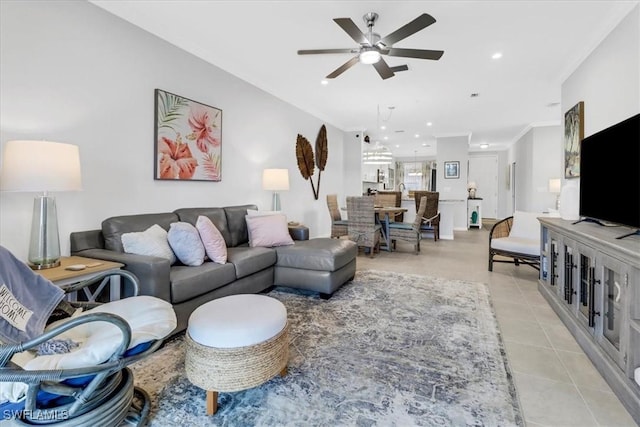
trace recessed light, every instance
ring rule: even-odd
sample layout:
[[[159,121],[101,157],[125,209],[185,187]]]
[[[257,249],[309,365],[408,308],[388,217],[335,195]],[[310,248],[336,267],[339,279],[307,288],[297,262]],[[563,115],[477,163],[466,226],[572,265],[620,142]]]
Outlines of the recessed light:
[[[401,146],[398,144],[396,144],[395,147],[398,148]]]
[[[388,140],[388,136],[384,136],[383,138],[384,140]]]
[[[422,146],[427,147],[428,147],[427,143],[422,143]]]
[[[432,122],[427,122],[426,125],[428,126],[432,126]]]
[[[480,143],[480,148],[483,149],[485,149],[489,147],[489,144],[485,143],[481,144]]]
[[[415,138],[419,138],[421,136],[419,134],[415,134],[414,136]]]
[[[387,128],[385,127],[387,126],[384,125],[380,126],[381,131],[382,130],[385,130]]]
[[[321,83],[323,85],[328,85],[329,81],[325,79],[326,80],[321,80],[320,84]]]
[[[502,57],[502,53],[501,52],[497,52],[492,55],[492,59],[500,59]]]

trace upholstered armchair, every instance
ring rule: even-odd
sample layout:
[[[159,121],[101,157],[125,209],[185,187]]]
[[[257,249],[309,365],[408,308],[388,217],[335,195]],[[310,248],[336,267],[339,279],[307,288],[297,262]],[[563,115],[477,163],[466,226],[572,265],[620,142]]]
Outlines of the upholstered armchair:
[[[375,252],[379,250],[381,235],[381,226],[375,222],[374,197],[366,196],[347,196],[348,231],[349,239],[355,242],[360,247],[364,247],[369,249],[370,256],[373,257]]]
[[[70,303],[63,299],[66,291],[76,291],[100,281],[105,277],[99,275],[89,280],[62,289],[35,273],[6,249],[0,245],[0,287],[2,310],[0,323],[0,411],[20,424],[58,424],[66,426],[95,425],[119,425],[126,418],[132,422],[128,425],[144,426],[150,407],[150,400],[147,393],[134,385],[133,375],[127,365],[146,357],[157,349],[176,326],[176,316],[170,304],[152,296],[136,296],[99,305],[88,302]],[[121,276],[132,289],[133,295],[138,293],[138,279],[131,273],[123,270],[104,274]]]
[[[395,222],[389,224],[389,238],[393,241],[395,247],[395,241],[405,241],[414,244],[414,253],[417,254],[420,252],[420,242],[422,233],[421,228],[422,221],[426,206],[427,200],[425,196],[420,199],[419,205],[414,223]]]
[[[331,238],[338,238],[348,235],[347,221],[342,219],[340,211],[337,200],[337,194],[329,194],[326,196],[327,204],[328,208],[331,219]]]

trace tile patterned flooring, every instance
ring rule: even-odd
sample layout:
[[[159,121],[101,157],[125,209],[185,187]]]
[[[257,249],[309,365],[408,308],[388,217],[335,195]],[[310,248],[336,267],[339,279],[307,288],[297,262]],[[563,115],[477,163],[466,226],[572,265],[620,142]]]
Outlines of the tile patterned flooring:
[[[489,272],[487,268],[488,229],[455,232],[455,240],[442,240],[435,242],[430,238],[422,239],[420,255],[413,255],[413,245],[398,242],[396,251],[391,253],[383,251],[370,258],[361,251],[357,259],[357,269],[374,269],[428,275],[487,283],[490,290],[492,301],[505,344],[509,363],[514,374],[516,386],[527,426],[576,426],[585,427],[592,426],[631,427],[637,425],[537,289],[537,271],[530,267],[503,263],[494,264],[494,272]]]

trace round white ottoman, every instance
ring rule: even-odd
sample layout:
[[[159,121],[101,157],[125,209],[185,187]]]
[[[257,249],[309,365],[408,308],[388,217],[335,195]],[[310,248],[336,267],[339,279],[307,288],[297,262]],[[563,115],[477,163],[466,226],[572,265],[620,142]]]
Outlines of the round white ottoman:
[[[207,414],[212,415],[217,411],[218,392],[231,392],[243,390],[257,386],[269,380],[279,373],[283,377],[286,373],[289,347],[287,313],[285,306],[278,300],[262,295],[242,294],[220,298],[206,303],[194,310],[189,319],[186,335],[186,349],[185,366],[187,377],[191,383],[207,391]]]

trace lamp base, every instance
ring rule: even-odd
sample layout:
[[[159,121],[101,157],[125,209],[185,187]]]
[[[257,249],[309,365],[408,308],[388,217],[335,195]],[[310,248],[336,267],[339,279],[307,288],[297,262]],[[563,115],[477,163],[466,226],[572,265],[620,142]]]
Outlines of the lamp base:
[[[279,193],[275,192],[273,193],[272,202],[272,210],[275,211],[279,211],[281,210]]]
[[[54,198],[45,194],[35,198],[34,202],[32,224],[28,260],[28,264],[32,270],[41,270],[56,267],[60,265],[60,249],[56,206]]]
[[[62,264],[61,263],[59,259],[57,260],[51,260],[51,262],[47,263],[38,264],[34,264],[30,262],[28,263],[29,267],[33,270],[42,270],[46,269],[53,268],[60,266]]]

